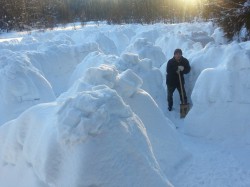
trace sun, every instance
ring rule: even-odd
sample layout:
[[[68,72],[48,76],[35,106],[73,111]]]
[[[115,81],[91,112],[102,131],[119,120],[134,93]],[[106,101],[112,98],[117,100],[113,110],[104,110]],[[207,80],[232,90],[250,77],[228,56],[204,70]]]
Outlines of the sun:
[[[185,4],[189,5],[193,5],[197,4],[200,0],[182,0]]]

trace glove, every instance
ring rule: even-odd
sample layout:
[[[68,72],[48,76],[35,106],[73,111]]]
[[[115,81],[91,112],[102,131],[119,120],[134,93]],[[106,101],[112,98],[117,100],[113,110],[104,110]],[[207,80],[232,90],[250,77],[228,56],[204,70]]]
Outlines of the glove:
[[[184,69],[184,66],[178,66],[178,70],[181,71],[185,70]]]
[[[178,75],[179,72],[184,70],[184,67],[182,66],[178,66],[178,68],[176,72]]]

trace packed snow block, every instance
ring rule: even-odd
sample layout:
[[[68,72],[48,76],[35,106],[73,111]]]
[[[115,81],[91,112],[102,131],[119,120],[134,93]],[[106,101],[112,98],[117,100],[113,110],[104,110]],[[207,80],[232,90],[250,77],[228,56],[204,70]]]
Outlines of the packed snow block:
[[[148,42],[148,40],[144,38],[139,38],[131,45],[125,50],[128,52],[133,53],[137,53],[141,59],[147,58],[153,61],[153,66],[154,66],[158,68],[167,60],[163,52],[162,53],[162,49],[158,46],[153,45],[153,43]]]
[[[93,67],[88,69],[86,72],[85,76],[84,74],[84,79],[88,84],[95,85],[99,85],[103,84],[111,88],[114,88],[115,84],[117,84],[118,69],[117,71],[115,68],[115,67],[102,64],[102,65],[96,68]]]
[[[128,69],[131,69],[135,73],[141,78],[143,83],[141,87],[143,89],[149,93],[154,99],[163,112],[166,113],[166,109],[167,109],[166,103],[162,103],[163,98],[166,102],[166,96],[164,88],[162,85],[163,83],[163,78],[161,72],[158,68],[153,67],[153,63],[152,61],[148,59],[144,59],[140,60],[138,55],[129,53],[124,53],[121,57],[120,59],[115,65],[120,72],[122,72]]]
[[[115,64],[116,60],[117,62],[119,58],[117,56],[111,55],[106,55],[99,51],[95,51],[90,53],[82,60],[82,62],[78,64],[71,75],[70,79],[70,83],[73,84],[74,84],[74,82],[80,78],[82,78],[85,74],[88,69],[92,67],[97,67],[101,65],[101,64],[105,64],[110,65]]]
[[[140,59],[138,54],[132,53],[123,53],[120,58],[116,63],[115,65],[120,72],[122,72],[128,69],[130,69],[139,74],[142,74],[153,69],[154,69],[152,60],[148,59]]]
[[[84,93],[82,96],[78,94],[78,98],[72,99],[68,99],[61,108],[58,112],[59,117],[58,118],[59,122],[58,124],[59,136],[62,141],[66,144],[73,144],[74,142],[78,143],[77,139],[85,141],[85,138],[90,138],[87,136],[94,136],[100,134],[101,127],[106,124],[106,121],[110,118],[108,114],[113,113],[125,118],[130,116],[131,112],[130,108],[127,105],[124,110],[120,111],[115,108],[125,103],[120,103],[121,98],[113,91],[104,85],[103,87],[99,87],[93,88],[95,90]],[[89,107],[84,107],[86,106],[81,104],[87,103]],[[112,107],[109,106],[111,103]],[[115,106],[112,105],[115,104]]]
[[[141,60],[139,59],[139,55],[134,53],[125,53],[123,54],[122,54],[119,60],[120,61],[117,61],[115,65],[116,65],[117,69],[121,72],[127,70],[127,69],[131,69],[133,70],[138,69],[139,63]]]
[[[123,72],[119,75],[118,80],[116,87],[116,89],[119,93],[121,96],[126,97],[132,97],[138,90],[142,85],[143,83],[142,79],[131,70],[130,69]]]
[[[90,88],[94,86],[98,86],[103,85],[107,86],[110,88],[117,90],[121,96],[130,97],[135,93],[136,93],[143,83],[142,79],[134,72],[130,69],[126,70],[119,74],[119,73],[115,66],[102,64],[98,67],[93,67],[88,69],[82,79],[79,79],[71,88],[68,92],[68,93],[62,95],[59,99],[62,99],[66,95],[88,90]]]
[[[7,121],[16,117],[25,110],[30,107],[36,104],[43,102],[48,102],[54,100],[55,96],[51,86],[49,82],[42,76],[41,72],[32,65],[27,55],[21,53],[8,51],[9,50],[2,50],[0,53],[0,60],[1,64],[0,71],[0,81],[1,89],[0,94],[2,98],[0,101],[0,125]]]
[[[90,89],[94,86],[99,86],[104,85],[116,90],[119,92],[119,95],[129,97],[136,93],[143,83],[142,79],[133,71],[134,70],[128,69],[120,74],[116,67],[112,65],[103,64],[98,67],[94,67],[88,68],[86,72],[83,76],[82,78],[78,79],[70,89],[59,97],[57,100],[64,100],[64,98],[66,98],[70,95],[75,94],[79,92],[86,91]]]

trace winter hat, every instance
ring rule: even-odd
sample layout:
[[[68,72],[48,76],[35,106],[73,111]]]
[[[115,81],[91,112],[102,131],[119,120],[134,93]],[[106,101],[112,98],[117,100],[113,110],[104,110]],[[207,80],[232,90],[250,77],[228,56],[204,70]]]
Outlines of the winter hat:
[[[174,54],[174,55],[178,53],[182,55],[182,50],[180,49],[175,49]]]

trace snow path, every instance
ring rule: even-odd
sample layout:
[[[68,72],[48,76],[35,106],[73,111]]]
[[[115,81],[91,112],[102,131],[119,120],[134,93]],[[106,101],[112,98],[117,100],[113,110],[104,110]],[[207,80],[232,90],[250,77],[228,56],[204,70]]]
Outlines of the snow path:
[[[192,157],[189,161],[182,165],[178,167],[177,173],[173,173],[173,176],[170,176],[172,184],[176,187],[242,187],[249,187],[250,185],[249,176],[250,178],[250,170],[247,166],[250,161],[247,153],[250,153],[250,146],[246,147],[246,145],[239,147],[239,144],[235,145],[229,145],[222,141],[213,141],[198,137],[194,137],[187,135],[183,133],[183,120],[178,118],[178,108],[175,108],[175,110],[167,115],[174,123],[178,128],[179,136],[183,145],[185,149],[192,153]]]
[[[220,187],[232,186],[245,187],[250,186],[249,178],[250,174],[250,170],[246,170],[241,167],[238,161],[230,151],[222,146],[218,143],[211,142],[207,142],[201,139],[197,138],[187,137],[183,136],[182,138],[185,143],[186,148],[193,153],[193,160],[182,167],[177,174],[174,179],[174,183],[176,187],[180,186],[184,187],[193,186],[191,187],[206,186]],[[178,180],[181,178],[186,180]]]

